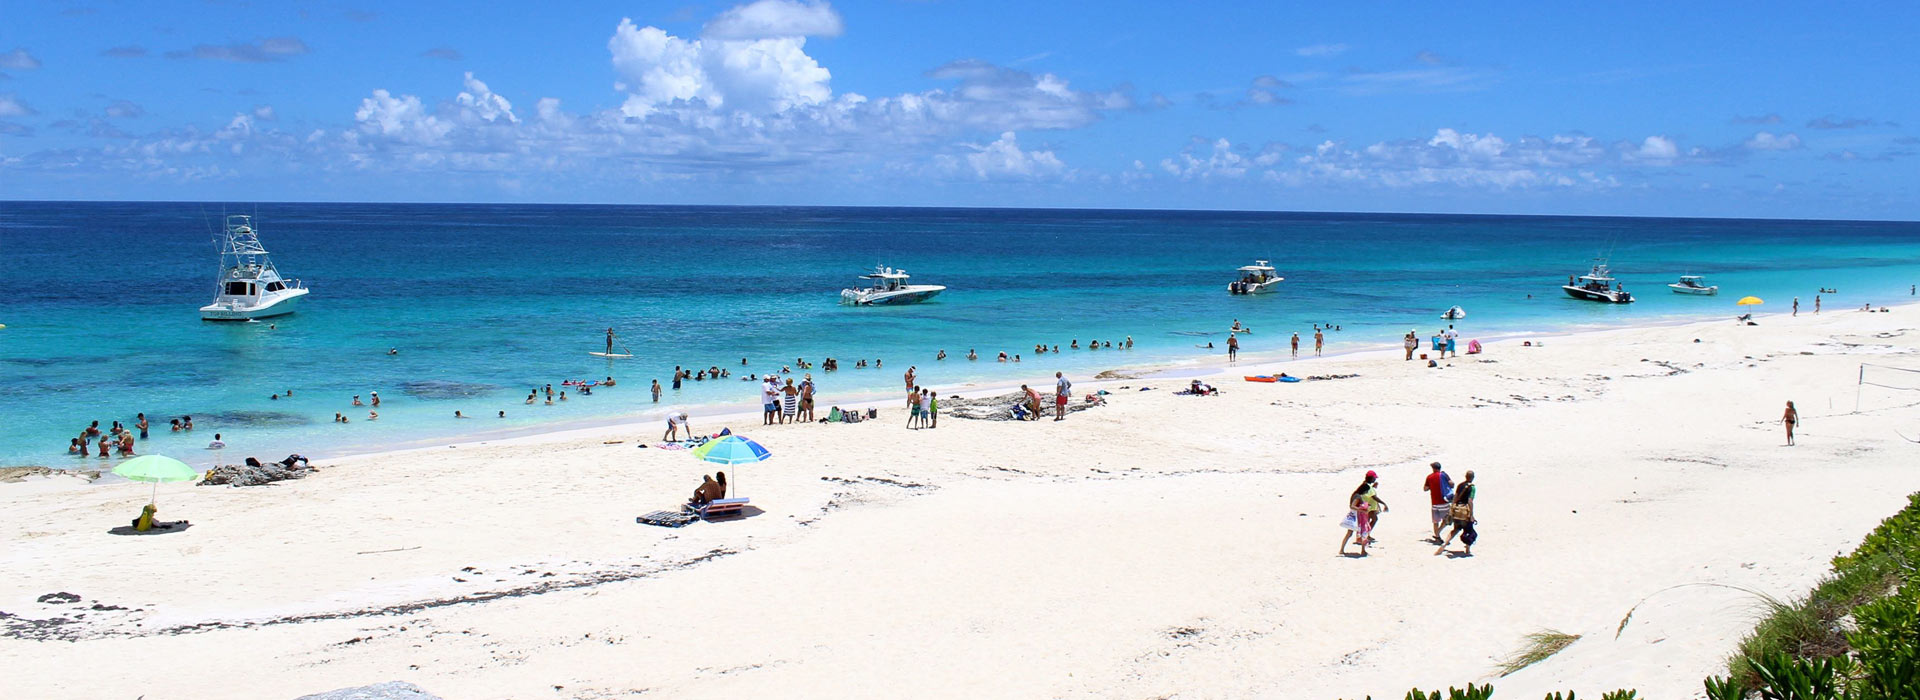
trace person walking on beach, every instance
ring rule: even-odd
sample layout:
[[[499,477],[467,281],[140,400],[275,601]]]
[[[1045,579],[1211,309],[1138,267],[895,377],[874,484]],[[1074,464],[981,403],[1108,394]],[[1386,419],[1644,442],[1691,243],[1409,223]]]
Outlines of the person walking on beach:
[[[1228,353],[1230,362],[1237,360],[1237,354],[1239,347],[1239,342],[1236,336],[1230,336],[1227,346]]]
[[[1815,300],[1814,309],[1814,313],[1817,315],[1820,311],[1822,299],[1821,295],[1817,294]]]
[[[1450,476],[1445,473],[1440,462],[1436,461],[1431,463],[1432,472],[1426,477],[1422,490],[1429,492],[1432,509],[1433,542],[1437,543],[1441,541],[1440,532],[1450,519],[1450,505],[1453,492],[1453,486]]]
[[[1055,421],[1063,420],[1066,412],[1071,390],[1071,382],[1065,378],[1062,372],[1056,372],[1056,412]]]
[[[1792,316],[1797,318],[1797,314],[1799,306],[1799,300],[1797,296],[1793,298],[1792,305]]]
[[[1322,330],[1316,329],[1314,333],[1314,352],[1315,356],[1321,356],[1324,343],[1324,335]]]
[[[1369,470],[1360,485],[1349,497],[1350,514],[1353,521],[1352,525],[1343,536],[1339,551],[1342,556],[1347,554],[1346,545],[1351,538],[1360,545],[1360,556],[1368,556],[1367,548],[1371,541],[1371,534],[1377,501],[1373,493],[1378,476],[1375,471]]]
[[[1454,329],[1452,324],[1449,324],[1447,328],[1442,334],[1444,342],[1443,349],[1441,354],[1443,359],[1450,353],[1457,358],[1458,354],[1456,345],[1457,341],[1457,333]]]
[[[1403,340],[1403,344],[1405,351],[1405,360],[1410,361],[1418,344],[1415,330],[1410,330],[1405,336]]]
[[[662,392],[662,389],[657,379],[653,379],[651,385],[651,394],[653,403],[658,403]]]
[[[1298,355],[1300,340],[1299,334],[1297,332],[1293,332],[1291,338],[1291,356],[1297,360]]]
[[[1799,421],[1797,410],[1792,401],[1787,401],[1782,420],[1786,430],[1787,446],[1795,446],[1794,430]]]
[[[1452,498],[1449,518],[1453,528],[1435,552],[1436,556],[1445,553],[1455,536],[1459,535],[1465,546],[1461,556],[1472,556],[1471,547],[1477,541],[1476,520],[1474,516],[1474,504],[1477,493],[1474,471],[1469,470],[1465,472],[1463,481],[1456,487]]]

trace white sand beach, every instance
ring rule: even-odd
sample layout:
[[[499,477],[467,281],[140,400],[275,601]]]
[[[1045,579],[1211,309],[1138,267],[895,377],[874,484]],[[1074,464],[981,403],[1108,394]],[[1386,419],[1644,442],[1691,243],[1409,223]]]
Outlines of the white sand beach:
[[[1852,414],[1859,362],[1920,368],[1920,305],[1885,313],[1762,314],[1756,327],[1724,321],[1500,340],[1434,370],[1390,352],[1235,367],[1208,377],[1219,397],[1175,396],[1187,379],[1076,380],[1076,393],[1108,389],[1110,403],[1053,423],[942,420],[937,430],[906,430],[904,410],[890,405],[869,423],[759,427],[757,415],[693,419],[704,434],[728,427],[769,447],[774,458],[729,472],[754,509],[743,519],[671,529],[635,524],[635,515],[677,506],[712,468],[680,451],[635,448],[661,437],[654,423],[324,460],[317,475],[263,487],[160,486],[161,517],[193,521],[186,531],[136,537],[108,535],[145,504],[150,487],[48,476],[0,486],[0,654],[9,698],[280,698],[397,679],[446,698],[777,697],[1400,697],[1406,690],[1493,681],[1503,699],[1637,687],[1644,698],[1690,697],[1723,662],[1760,611],[1755,595],[1712,584],[1796,597],[1919,485],[1909,392],[1868,392],[1863,413]],[[1471,557],[1435,556],[1421,481],[1433,461],[1478,474],[1481,539]],[[1387,512],[1369,558],[1338,556],[1346,497],[1367,469],[1380,472]],[[1496,663],[1546,628],[1582,636],[1557,656],[1504,678]],[[1241,382],[1241,374],[1360,375],[1286,385]],[[1779,418],[1791,399],[1804,417],[1799,447],[1785,447]],[[943,396],[985,393],[981,388],[938,386],[937,367],[921,364]],[[1032,384],[1050,388],[1052,371],[1035,362]]]

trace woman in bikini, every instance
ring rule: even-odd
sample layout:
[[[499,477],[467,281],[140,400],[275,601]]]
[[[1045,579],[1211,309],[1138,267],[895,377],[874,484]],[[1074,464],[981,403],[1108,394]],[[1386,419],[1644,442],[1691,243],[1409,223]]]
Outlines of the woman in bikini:
[[[1795,445],[1794,429],[1799,421],[1797,411],[1792,401],[1787,401],[1785,410],[1782,420],[1786,428],[1787,445],[1791,446]]]

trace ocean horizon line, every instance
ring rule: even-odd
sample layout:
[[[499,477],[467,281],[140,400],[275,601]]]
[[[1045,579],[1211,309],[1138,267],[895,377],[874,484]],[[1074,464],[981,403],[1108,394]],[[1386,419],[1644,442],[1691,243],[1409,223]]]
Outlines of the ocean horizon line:
[[[1920,219],[1835,218],[1680,215],[1657,216],[1616,214],[1352,210],[1331,209],[1323,210],[1060,206],[1056,207],[906,204],[769,204],[566,202],[342,200],[301,200],[77,199],[0,199],[0,204],[156,204],[168,205],[231,204],[307,206],[415,206],[540,207],[594,209],[625,208],[672,210],[782,210],[924,211],[1087,213],[1270,215],[1298,217],[1304,220],[1357,216],[1507,220],[1525,219],[1560,220],[1605,220],[1695,222],[1727,222],[1905,224],[1920,223]]]

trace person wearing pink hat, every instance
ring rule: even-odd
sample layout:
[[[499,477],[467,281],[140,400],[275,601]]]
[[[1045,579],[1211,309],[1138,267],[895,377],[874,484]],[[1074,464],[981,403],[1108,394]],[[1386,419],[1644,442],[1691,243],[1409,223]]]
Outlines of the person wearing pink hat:
[[[1369,469],[1363,481],[1350,496],[1349,503],[1353,523],[1343,538],[1340,548],[1340,555],[1347,555],[1346,545],[1349,539],[1355,539],[1360,547],[1359,556],[1368,556],[1367,547],[1372,542],[1371,533],[1378,514],[1387,510],[1387,504],[1378,497],[1377,490],[1378,473]]]

